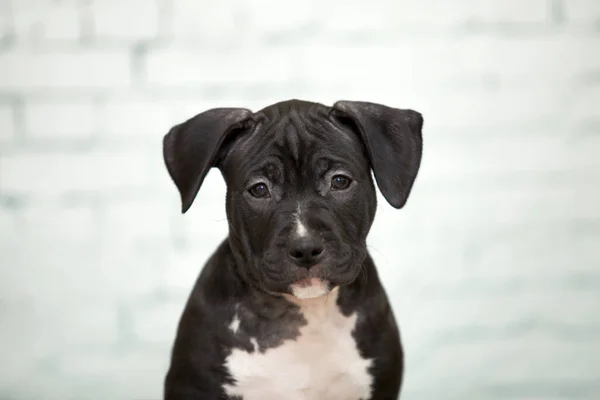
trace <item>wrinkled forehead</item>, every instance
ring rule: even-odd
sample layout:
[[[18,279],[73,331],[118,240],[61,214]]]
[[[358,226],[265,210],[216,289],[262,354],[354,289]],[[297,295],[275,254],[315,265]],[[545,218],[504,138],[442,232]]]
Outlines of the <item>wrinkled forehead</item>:
[[[363,145],[358,134],[348,129],[337,125],[321,113],[289,113],[273,117],[258,118],[258,124],[252,132],[240,136],[232,147],[230,154],[227,158],[227,164],[237,170],[250,171],[259,165],[271,160],[275,160],[287,167],[299,169],[314,168],[318,162],[326,160],[333,164],[343,165],[355,171],[364,170],[367,174],[369,168]]]

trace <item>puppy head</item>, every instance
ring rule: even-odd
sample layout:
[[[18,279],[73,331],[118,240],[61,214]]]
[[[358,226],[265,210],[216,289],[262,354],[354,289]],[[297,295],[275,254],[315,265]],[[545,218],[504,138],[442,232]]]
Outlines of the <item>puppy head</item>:
[[[339,101],[331,107],[316,103],[293,100],[275,104],[257,112],[239,108],[221,108],[208,110],[173,128],[164,138],[163,152],[167,169],[181,195],[183,213],[189,209],[210,167],[219,167],[227,184],[226,207],[230,232],[229,239],[241,276],[250,283],[268,292],[292,294],[300,298],[322,296],[334,287],[350,283],[357,277],[367,254],[366,239],[375,215],[376,195],[371,170],[384,198],[395,208],[402,208],[406,203],[420,166],[422,147],[422,116],[416,111],[398,109],[367,102]]]

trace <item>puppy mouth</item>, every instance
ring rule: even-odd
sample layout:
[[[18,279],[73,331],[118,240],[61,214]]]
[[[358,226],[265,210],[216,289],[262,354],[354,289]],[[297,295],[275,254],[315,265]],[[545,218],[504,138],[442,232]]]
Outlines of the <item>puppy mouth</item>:
[[[324,296],[328,294],[331,290],[331,286],[330,282],[324,279],[312,277],[310,278],[302,279],[294,282],[290,286],[290,290],[293,296],[299,299],[309,299]]]

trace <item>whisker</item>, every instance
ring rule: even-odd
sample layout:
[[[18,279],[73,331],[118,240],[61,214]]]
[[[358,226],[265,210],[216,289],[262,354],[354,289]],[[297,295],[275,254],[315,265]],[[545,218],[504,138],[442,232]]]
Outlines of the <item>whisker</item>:
[[[389,260],[384,256],[386,255],[373,246],[369,245],[365,246],[370,250],[374,250],[379,254],[381,255],[385,262],[385,263],[389,265]]]

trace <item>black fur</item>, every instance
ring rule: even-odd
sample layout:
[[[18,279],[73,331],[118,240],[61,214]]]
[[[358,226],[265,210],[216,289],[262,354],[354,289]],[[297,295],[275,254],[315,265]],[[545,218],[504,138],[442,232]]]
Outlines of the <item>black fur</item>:
[[[397,399],[403,375],[403,352],[394,316],[366,246],[366,239],[375,216],[376,196],[371,170],[384,197],[395,208],[404,207],[420,166],[422,146],[422,116],[415,111],[397,109],[371,103],[342,101],[331,107],[306,101],[292,100],[273,105],[254,113],[246,109],[215,109],[207,111],[175,127],[165,136],[163,150],[167,168],[181,195],[183,213],[191,206],[204,178],[211,167],[219,167],[227,184],[226,208],[229,224],[229,235],[203,268],[182,315],[165,384],[165,399],[227,399],[221,386],[232,381],[223,365],[228,352],[235,347],[249,351],[264,351],[298,336],[300,327],[306,323],[298,307],[277,294],[289,293],[290,283],[312,277],[325,279],[335,286],[340,286],[338,305],[346,316],[358,311],[359,317],[354,335],[362,356],[375,359],[371,372],[374,378],[372,399]],[[298,264],[288,256],[294,233],[294,216],[300,204],[302,209],[302,221],[312,235],[319,237],[324,247],[322,259],[312,269]],[[332,175],[341,174],[351,179],[351,185],[345,190],[332,190]],[[254,197],[249,190],[258,182],[263,182],[268,190],[268,197]],[[234,334],[227,328],[235,313],[241,320],[239,330]],[[258,349],[254,350],[249,338],[256,338]]]

